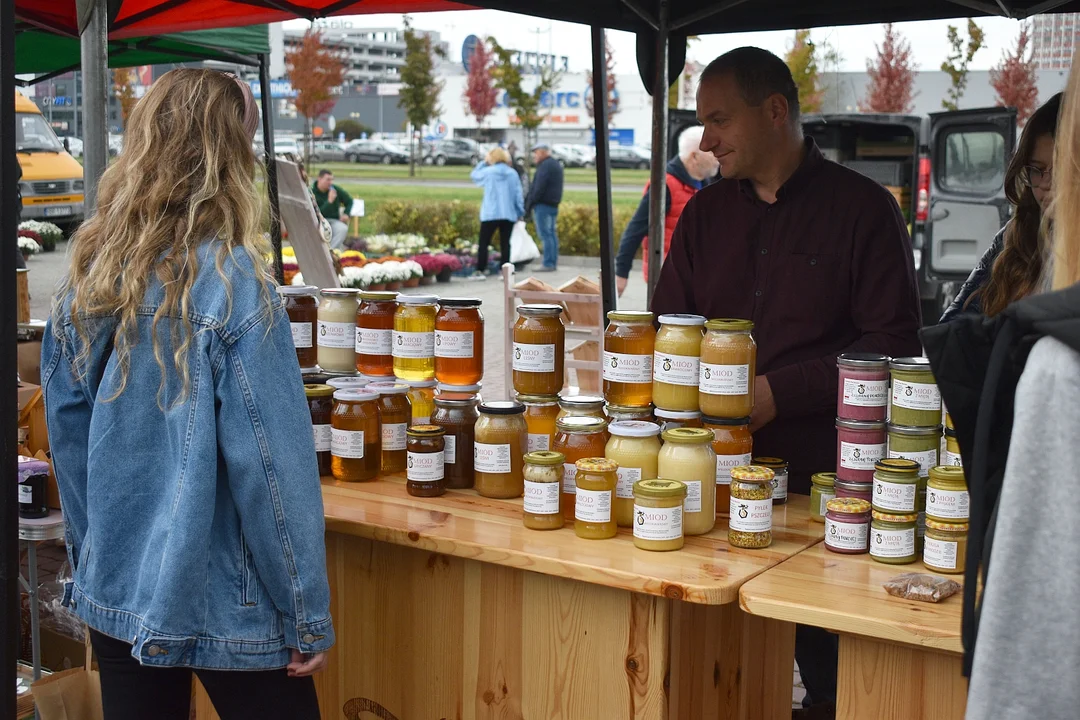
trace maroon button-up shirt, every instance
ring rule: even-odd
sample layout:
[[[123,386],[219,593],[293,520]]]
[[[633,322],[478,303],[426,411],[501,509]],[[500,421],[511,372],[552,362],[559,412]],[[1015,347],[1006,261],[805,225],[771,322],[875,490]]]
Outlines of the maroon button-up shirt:
[[[811,138],[806,140],[806,158],[777,194],[777,201],[771,205],[758,198],[750,181],[722,180],[698,193],[686,207],[678,223],[652,302],[653,313],[694,313],[710,318],[752,319],[758,348],[756,373],[767,377],[776,402],[777,418],[754,434],[754,455],[782,457],[790,462],[792,492],[808,493],[810,474],[836,470],[837,355],[847,352],[874,352],[896,357],[922,354],[917,334],[922,320],[910,238],[896,201],[884,187],[862,175],[824,158]]]

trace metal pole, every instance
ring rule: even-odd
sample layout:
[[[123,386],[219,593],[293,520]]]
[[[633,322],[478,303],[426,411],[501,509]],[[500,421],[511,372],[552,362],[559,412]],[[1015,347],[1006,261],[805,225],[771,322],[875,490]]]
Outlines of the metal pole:
[[[613,240],[613,222],[608,127],[608,91],[607,84],[605,30],[602,26],[592,25],[593,101],[595,126],[596,164],[600,242],[601,278],[601,290],[604,318],[608,312],[616,309]]]
[[[81,35],[81,68],[83,73],[84,117],[84,148],[85,212],[87,217],[95,211],[97,183],[108,164],[108,128],[107,124],[108,86],[107,26],[108,22],[107,0],[96,0]]]
[[[278,183],[276,171],[276,157],[274,152],[273,106],[269,73],[269,55],[259,54],[259,74],[260,82],[264,148],[270,211],[270,233],[274,256],[274,275],[280,285],[284,283],[282,260],[282,237]]]
[[[659,277],[664,254],[666,183],[666,172],[668,121],[668,102],[669,0],[658,0],[658,29],[656,37],[655,72],[652,94],[652,158],[650,178],[649,219],[649,259],[647,298],[650,308]]]

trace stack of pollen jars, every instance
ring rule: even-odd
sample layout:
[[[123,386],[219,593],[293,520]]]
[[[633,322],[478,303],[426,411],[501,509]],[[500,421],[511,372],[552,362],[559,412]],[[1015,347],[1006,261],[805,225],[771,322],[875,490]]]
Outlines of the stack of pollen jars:
[[[837,428],[836,470],[831,490],[824,476],[814,482],[819,491],[811,495],[817,507],[811,507],[811,515],[823,517],[828,514],[827,503],[834,497],[853,497],[870,501],[876,464],[886,456],[886,421],[889,399],[889,357],[868,353],[850,353],[838,356]],[[833,509],[834,518],[844,511]]]

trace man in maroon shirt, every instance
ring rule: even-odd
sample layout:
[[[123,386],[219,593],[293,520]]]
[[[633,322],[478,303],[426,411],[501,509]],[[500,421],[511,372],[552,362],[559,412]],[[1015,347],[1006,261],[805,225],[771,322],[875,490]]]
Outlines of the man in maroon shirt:
[[[789,460],[791,492],[808,493],[811,473],[836,470],[837,355],[847,352],[874,352],[896,357],[922,354],[917,332],[922,321],[910,239],[901,213],[891,194],[877,182],[824,158],[813,140],[802,135],[797,90],[786,64],[768,51],[749,47],[734,50],[712,61],[700,78],[696,112],[705,129],[700,149],[716,156],[723,179],[693,196],[678,222],[653,300],[653,313],[693,313],[712,318],[752,319],[758,348],[752,426],[755,456],[775,456]],[[815,703],[835,701],[835,640],[801,627],[796,641],[807,691]]]

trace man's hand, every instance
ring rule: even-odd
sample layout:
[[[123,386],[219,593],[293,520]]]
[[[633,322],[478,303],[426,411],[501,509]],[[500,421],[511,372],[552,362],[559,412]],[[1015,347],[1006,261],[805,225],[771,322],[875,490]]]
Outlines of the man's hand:
[[[306,656],[297,649],[291,649],[291,661],[287,666],[288,676],[296,678],[310,676],[315,674],[325,669],[327,662],[327,652],[322,652],[312,655]]]
[[[776,418],[777,411],[770,385],[765,375],[760,375],[755,377],[754,405],[751,415],[751,422],[750,429],[752,433],[760,429]]]
[[[349,220],[349,217],[347,213],[343,210],[342,209],[339,216],[339,220],[344,223],[348,224]]]
[[[337,196],[337,191],[332,185],[328,192],[328,201],[332,203],[336,200]]]
[[[628,282],[628,278],[616,276],[616,285],[617,295],[621,297],[626,289]]]

